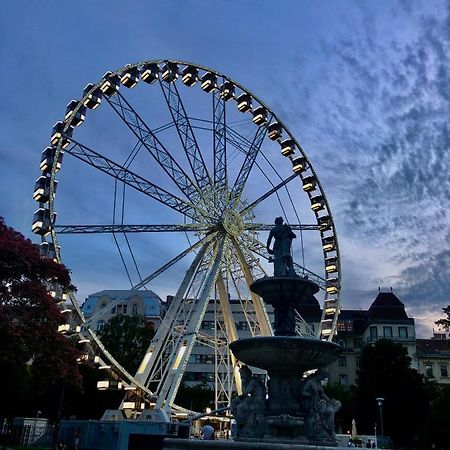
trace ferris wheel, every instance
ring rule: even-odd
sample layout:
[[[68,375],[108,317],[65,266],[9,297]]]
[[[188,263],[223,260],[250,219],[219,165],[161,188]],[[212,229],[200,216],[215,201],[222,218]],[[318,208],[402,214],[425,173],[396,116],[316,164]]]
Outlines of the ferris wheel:
[[[91,318],[85,317],[73,292],[59,292],[55,286],[52,293],[67,313],[74,315],[60,331],[78,333],[88,358],[94,354],[100,369],[107,369],[127,392],[121,408],[136,411],[151,407],[171,413],[182,410],[173,403],[195,342],[202,342],[214,348],[216,357],[216,406],[230,402],[232,383],[240,390],[238,363],[228,349],[228,343],[239,338],[229,299],[237,299],[252,335],[272,335],[272,327],[263,301],[248,289],[253,281],[271,272],[270,258],[264,242],[276,216],[282,216],[297,235],[295,256],[297,275],[306,276],[319,284],[323,303],[320,325],[314,331],[298,313],[298,333],[331,341],[335,333],[339,310],[340,264],[338,243],[331,210],[315,170],[300,144],[271,109],[247,89],[227,76],[209,68],[183,61],[159,60],[128,64],[118,70],[105,73],[99,82],[85,87],[80,100],[73,100],[68,104],[64,119],[54,125],[49,146],[43,151],[40,166],[42,173],[37,180],[33,198],[39,203],[31,229],[42,237],[42,251],[60,262],[65,262],[70,268],[76,257],[91,269],[85,277],[97,275],[106,283],[108,270],[118,274],[117,283],[125,282],[130,289],[150,289],[174,296],[137,372],[129,374],[102,344],[91,324],[124,300],[119,298]],[[200,328],[210,301],[215,303],[214,334],[204,334]],[[70,309],[64,307],[68,299],[74,306]]]

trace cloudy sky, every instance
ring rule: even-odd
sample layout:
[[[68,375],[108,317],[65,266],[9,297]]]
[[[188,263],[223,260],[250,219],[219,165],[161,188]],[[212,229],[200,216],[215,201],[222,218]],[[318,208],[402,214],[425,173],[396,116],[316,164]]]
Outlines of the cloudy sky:
[[[132,2],[92,0],[75,2],[16,0],[3,7],[0,19],[0,43],[2,103],[0,129],[0,152],[2,165],[0,214],[13,226],[37,242],[30,232],[30,222],[36,205],[32,198],[33,183],[38,176],[41,150],[47,145],[53,123],[63,118],[67,101],[79,97],[85,84],[98,81],[106,70],[114,70],[125,64],[150,59],[180,59],[212,67],[238,81],[251,90],[276,112],[303,146],[318,173],[333,211],[342,252],[344,308],[368,308],[379,288],[393,288],[417,322],[419,336],[428,337],[442,307],[450,303],[449,193],[450,189],[450,1],[420,1],[192,1]],[[61,172],[57,203],[58,213],[70,215],[69,206],[75,210],[73,218],[89,217],[90,223],[105,223],[97,207],[102,201],[102,189],[110,189],[72,162],[71,170]],[[93,273],[98,262],[88,254],[88,248],[107,255],[111,242],[92,242],[84,246],[68,241],[62,256],[72,270],[82,296],[112,285],[107,266],[97,277],[80,275],[84,270]],[[120,142],[121,136],[107,126],[108,116],[91,121],[91,133],[105,134],[104,142]],[[77,199],[91,194],[91,203]],[[157,207],[151,214],[158,217]]]

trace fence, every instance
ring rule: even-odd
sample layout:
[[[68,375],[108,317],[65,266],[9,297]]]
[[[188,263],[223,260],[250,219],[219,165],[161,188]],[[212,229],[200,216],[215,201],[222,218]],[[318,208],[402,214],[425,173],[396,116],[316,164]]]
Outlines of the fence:
[[[47,425],[43,426],[38,424],[26,424],[16,425],[8,423],[5,420],[0,430],[0,443],[5,444],[20,445],[28,447],[34,446],[39,447],[51,447],[52,445],[54,427]]]

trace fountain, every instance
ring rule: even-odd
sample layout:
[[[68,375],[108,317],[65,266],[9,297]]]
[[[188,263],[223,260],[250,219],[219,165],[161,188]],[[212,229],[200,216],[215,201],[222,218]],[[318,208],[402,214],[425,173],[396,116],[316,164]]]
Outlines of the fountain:
[[[323,391],[322,380],[328,376],[322,369],[337,359],[341,349],[338,344],[314,338],[296,336],[295,309],[311,303],[319,288],[317,284],[295,274],[291,253],[291,244],[295,235],[282,218],[277,218],[268,238],[267,247],[274,265],[274,276],[256,280],[249,288],[264,299],[265,303],[274,306],[274,336],[259,336],[232,342],[229,347],[237,359],[243,364],[240,369],[243,394],[232,399],[231,410],[238,426],[234,443],[204,442],[198,446],[203,448],[282,449],[309,449],[328,446],[337,447],[334,429],[334,415],[340,407],[340,402],[329,398]],[[267,371],[269,378],[267,389],[261,380],[253,374],[249,366],[260,368]],[[174,445],[169,448],[198,448],[196,444],[187,443],[184,447]],[[319,369],[304,378],[303,373],[314,370]],[[274,237],[273,250],[269,246]]]

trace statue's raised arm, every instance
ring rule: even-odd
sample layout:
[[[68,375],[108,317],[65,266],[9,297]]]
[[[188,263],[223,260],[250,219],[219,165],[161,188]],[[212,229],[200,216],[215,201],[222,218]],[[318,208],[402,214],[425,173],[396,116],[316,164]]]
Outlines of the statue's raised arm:
[[[283,223],[283,218],[278,216],[275,220],[275,226],[271,230],[267,242],[267,251],[274,257],[270,259],[274,264],[274,277],[296,276],[293,266],[293,260],[291,254],[292,241],[296,236],[288,225]],[[273,238],[274,240],[273,248],[269,248]]]

